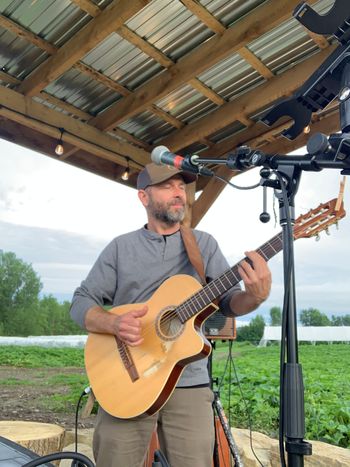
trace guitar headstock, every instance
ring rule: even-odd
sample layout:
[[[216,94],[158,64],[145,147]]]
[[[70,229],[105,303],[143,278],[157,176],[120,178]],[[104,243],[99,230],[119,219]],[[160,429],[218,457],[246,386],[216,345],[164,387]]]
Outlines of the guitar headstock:
[[[321,231],[328,229],[328,227],[336,223],[346,215],[344,208],[343,202],[339,205],[336,198],[320,205],[318,207],[301,216],[296,219],[294,229],[294,239],[305,238],[309,238],[313,236],[317,236]]]

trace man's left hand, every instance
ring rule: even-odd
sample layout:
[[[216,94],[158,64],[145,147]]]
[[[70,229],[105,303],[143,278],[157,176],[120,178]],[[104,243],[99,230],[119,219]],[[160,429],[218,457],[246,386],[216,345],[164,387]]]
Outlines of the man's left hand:
[[[246,257],[252,262],[253,268],[248,262],[244,260],[240,263],[238,270],[244,282],[246,293],[252,296],[256,301],[257,305],[266,300],[269,295],[271,287],[271,272],[264,258],[255,251],[245,252]]]

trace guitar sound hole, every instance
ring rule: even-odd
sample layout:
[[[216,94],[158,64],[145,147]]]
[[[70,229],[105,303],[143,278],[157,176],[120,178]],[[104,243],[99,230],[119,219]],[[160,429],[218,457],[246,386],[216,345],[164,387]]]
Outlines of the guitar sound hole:
[[[174,340],[183,332],[184,326],[179,319],[173,308],[167,308],[166,310],[162,310],[158,317],[157,328],[157,332],[160,337],[165,340]]]

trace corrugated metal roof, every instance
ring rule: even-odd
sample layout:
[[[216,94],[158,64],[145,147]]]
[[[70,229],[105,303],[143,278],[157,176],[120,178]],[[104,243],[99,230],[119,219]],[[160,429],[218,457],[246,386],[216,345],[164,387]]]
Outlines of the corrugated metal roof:
[[[48,85],[45,90],[50,94],[71,104],[86,112],[95,115],[122,97],[119,94],[75,69],[71,69],[63,75],[57,80]]]
[[[25,39],[19,38],[11,32],[4,29],[0,25],[0,68],[7,73],[19,79],[23,79],[38,66],[48,57],[47,53],[28,43]]]
[[[228,101],[233,99],[243,92],[248,90],[265,81],[263,77],[249,64],[238,54],[235,54],[221,61],[198,76],[198,78],[222,97]]]
[[[203,42],[214,34],[178,0],[154,0],[138,14],[127,22],[128,27],[175,61]]]
[[[153,0],[124,24],[140,37],[172,60],[175,64],[169,72],[153,58],[125,39],[115,31],[99,43],[80,60],[93,69],[132,92],[162,73],[167,73],[167,78],[158,87],[167,86],[178,71],[176,63],[188,54],[196,54],[195,50],[216,34],[179,0]],[[135,106],[135,114],[117,126],[146,143],[156,144],[183,124],[188,126],[215,111],[219,106],[214,96],[210,99],[189,84],[191,79],[196,78],[222,98],[224,104],[258,87],[266,81],[257,65],[248,63],[238,52],[232,52],[212,66],[212,60],[206,70],[198,75],[194,72],[187,81],[176,88],[170,85],[165,94],[153,97],[146,110],[143,101],[143,95],[134,97],[140,101],[139,107]],[[70,0],[0,0],[0,13],[56,47],[60,47],[94,19]],[[275,75],[280,74],[319,51],[319,46],[296,20],[291,18],[257,39],[244,45]],[[92,115],[98,115],[115,103],[118,114],[118,101],[124,97],[109,83],[73,67],[65,71],[45,88],[46,92]],[[7,30],[0,26],[0,69],[22,81],[50,56],[27,39]],[[268,0],[197,0],[200,4],[227,28],[234,28],[237,21],[263,4],[269,5]],[[204,135],[215,144],[244,129],[244,124],[233,122],[214,133]],[[157,106],[179,121],[172,124],[152,112],[152,104]],[[313,7],[324,15],[333,5],[335,0],[321,0]],[[201,151],[207,146],[197,141],[191,144],[186,147],[194,151]],[[90,0],[102,10],[113,0]],[[250,117],[255,121],[271,104],[264,109],[255,109]],[[145,99],[155,91],[156,86],[150,91],[145,92]],[[45,102],[48,107],[58,109],[54,104]],[[37,102],[42,102],[42,97],[36,97]],[[124,117],[119,115],[118,123]]]
[[[200,0],[200,3],[210,12],[226,27],[230,26],[245,15],[261,4],[262,4],[267,0],[234,0],[236,1],[228,0]]]
[[[82,60],[86,64],[91,66],[130,90],[134,89],[161,71],[164,68],[157,62],[144,53],[139,49],[122,38],[117,33],[113,33],[103,41],[86,55]]]
[[[68,0],[2,0],[1,4],[1,9],[4,15],[10,18],[27,29],[38,35],[54,45],[61,46],[69,39],[80,29],[91,20],[91,17],[81,10],[73,3]]]
[[[163,99],[157,102],[157,105],[164,110],[185,123],[191,123],[207,114],[209,112],[219,107],[189,85],[186,85],[169,94]]]
[[[146,111],[139,114],[133,118],[117,126],[131,134],[137,138],[142,140],[150,144],[156,144],[158,140],[167,135],[173,131],[173,126],[161,119],[157,116],[148,111]]]

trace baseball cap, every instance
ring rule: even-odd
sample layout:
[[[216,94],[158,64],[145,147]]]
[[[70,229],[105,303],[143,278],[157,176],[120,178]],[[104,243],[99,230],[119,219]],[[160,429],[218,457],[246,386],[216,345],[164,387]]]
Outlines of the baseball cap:
[[[137,189],[142,190],[149,186],[155,185],[159,183],[163,182],[177,175],[181,175],[183,179],[186,184],[193,182],[198,178],[195,174],[184,172],[173,167],[168,166],[164,165],[160,165],[153,163],[151,163],[146,165],[144,169],[139,173],[137,181]]]

